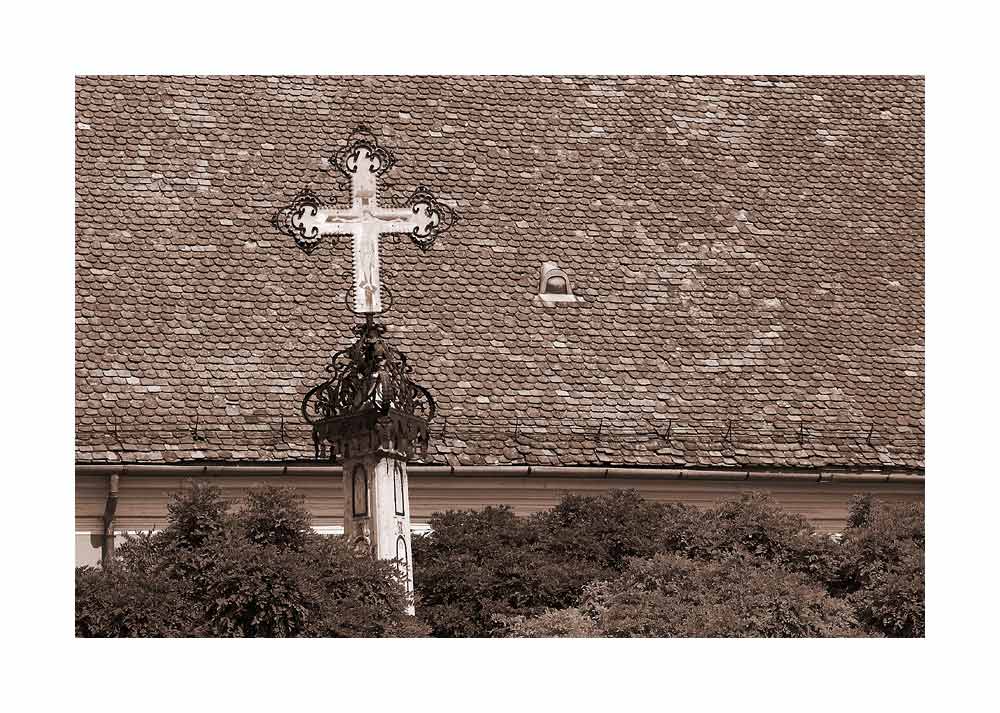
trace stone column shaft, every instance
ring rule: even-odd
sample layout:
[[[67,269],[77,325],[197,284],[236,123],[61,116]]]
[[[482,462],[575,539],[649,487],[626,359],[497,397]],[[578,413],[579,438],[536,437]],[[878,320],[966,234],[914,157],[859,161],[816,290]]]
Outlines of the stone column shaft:
[[[407,594],[412,594],[413,586],[410,522],[410,508],[405,460],[397,455],[387,453],[380,448],[370,452],[357,454],[343,460],[345,505],[344,523],[345,535],[353,544],[365,547],[378,559],[399,559],[401,571],[405,576]]]

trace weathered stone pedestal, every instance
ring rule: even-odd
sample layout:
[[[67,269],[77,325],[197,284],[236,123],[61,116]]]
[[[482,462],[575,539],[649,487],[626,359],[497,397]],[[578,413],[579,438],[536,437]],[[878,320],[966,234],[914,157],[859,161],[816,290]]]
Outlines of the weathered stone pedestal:
[[[333,447],[340,455],[343,469],[345,505],[344,523],[345,535],[354,545],[367,549],[378,559],[396,559],[405,578],[407,593],[412,595],[413,581],[408,484],[406,464],[417,446],[427,440],[427,422],[422,418],[391,408],[384,413],[368,408],[356,414],[325,419],[314,424],[315,436]]]
[[[406,464],[404,460],[381,449],[360,453],[358,457],[344,460],[344,492],[351,497],[345,499],[344,527],[346,536],[359,547],[367,547],[377,559],[399,559],[401,571],[405,576],[407,593],[413,593],[413,573],[411,559],[410,523]]]

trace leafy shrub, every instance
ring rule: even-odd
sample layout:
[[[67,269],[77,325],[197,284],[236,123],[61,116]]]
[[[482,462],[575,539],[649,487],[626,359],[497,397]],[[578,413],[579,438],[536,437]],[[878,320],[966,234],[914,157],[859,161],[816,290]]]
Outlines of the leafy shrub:
[[[108,567],[77,569],[76,631],[78,636],[421,636],[743,636],[924,636],[924,526],[922,505],[887,505],[867,496],[854,500],[841,543],[815,534],[802,517],[784,512],[764,495],[752,494],[706,509],[646,502],[634,491],[613,491],[597,497],[566,496],[553,510],[517,518],[509,507],[489,507],[479,511],[451,511],[433,516],[431,534],[412,539],[418,618],[405,615],[406,596],[396,566],[353,550],[342,538],[316,536],[300,499],[288,490],[271,488],[250,492],[235,511],[229,511],[217,488],[197,484],[171,501],[169,525],[161,532],[128,538]]]
[[[824,637],[861,635],[849,604],[828,596],[824,590],[801,575],[789,572],[771,563],[752,563],[747,557],[735,557],[716,562],[701,562],[670,554],[659,554],[649,559],[632,559],[621,577],[590,586],[580,607],[562,612],[549,611],[535,618],[508,624],[509,635],[518,636],[562,636],[595,635],[617,637]]]
[[[287,489],[269,488],[249,491],[245,497],[239,520],[248,541],[262,545],[271,545],[298,550],[304,546],[310,534],[311,516],[304,506],[304,498]]]
[[[853,591],[867,586],[878,576],[918,555],[922,558],[924,547],[924,509],[922,504],[908,503],[882,503],[868,496],[861,496],[852,500],[849,513],[849,525],[844,534],[845,561],[842,570],[844,585],[848,590]]]
[[[433,515],[431,522],[433,535],[413,537],[414,579],[421,615],[433,628],[435,635],[444,636],[478,637],[490,635],[495,627],[494,619],[523,611],[539,611],[546,606],[566,606],[562,592],[569,587],[586,585],[588,574],[575,571],[564,562],[553,562],[540,554],[538,534],[529,518],[517,518],[508,507],[489,507],[479,512],[451,512]]]
[[[861,496],[852,501],[843,541],[844,562],[838,584],[857,611],[859,619],[874,632],[894,637],[921,637],[925,635],[924,568],[925,528],[923,504],[883,503],[868,496]]]
[[[407,600],[399,572],[392,562],[378,561],[351,548],[342,538],[321,537],[310,530],[310,516],[290,489],[270,488],[249,492],[237,512],[230,513],[217,488],[195,484],[187,491],[174,496],[169,506],[169,525],[161,532],[128,538],[107,568],[77,568],[76,632],[78,636],[219,636],[232,637],[339,636],[392,636],[425,634],[427,629],[404,613]]]
[[[539,614],[547,608],[560,609],[575,605],[587,583],[616,576],[630,556],[652,554],[655,548],[654,534],[663,522],[664,506],[645,501],[634,491],[615,491],[599,497],[567,496],[552,510],[519,519],[508,507],[488,507],[479,512],[451,511],[431,517],[431,534],[413,539],[414,577],[421,615],[432,627],[435,636],[483,637],[501,633],[506,618]]]
[[[553,509],[535,515],[535,525],[540,531],[547,552],[556,557],[593,563],[603,570],[621,571],[630,557],[651,556],[658,548],[658,537],[668,525],[673,509],[669,506],[645,500],[634,490],[614,490],[599,496],[566,495]]]
[[[901,561],[896,567],[875,576],[867,586],[849,595],[847,599],[854,607],[860,620],[872,631],[892,637],[923,637],[925,633],[924,566],[923,556],[913,556]]]
[[[196,548],[223,530],[226,524],[226,515],[227,507],[218,488],[195,480],[186,493],[176,495],[170,499],[167,506],[169,527],[162,540],[173,542],[177,547]]]
[[[158,574],[126,570],[118,565],[108,570],[90,567],[76,568],[76,596],[75,629],[77,637],[172,637],[198,635],[202,633],[201,620],[195,613],[175,582]]]
[[[602,632],[591,617],[579,609],[570,608],[561,610],[547,609],[537,616],[530,619],[522,615],[498,618],[497,623],[501,625],[503,635],[515,638],[578,638],[602,636]]]
[[[635,491],[615,491],[596,497],[567,496],[553,510],[518,519],[508,508],[443,513],[432,518],[432,533],[414,540],[415,581],[419,610],[437,636],[695,636],[856,636],[862,624],[869,635],[923,636],[923,509],[912,506],[885,506],[870,498],[858,500],[851,508],[851,523],[841,544],[814,531],[802,516],[785,512],[770,498],[754,493],[705,509],[646,502]],[[635,588],[635,578],[644,572],[641,560],[655,561],[661,569],[657,586],[648,591]],[[600,617],[585,607],[598,607],[597,585],[617,594],[612,607]],[[693,600],[679,599],[669,592],[677,581],[694,588]],[[726,596],[710,594],[713,586]]]
[[[815,535],[808,521],[800,515],[786,512],[769,496],[755,491],[706,509],[700,509],[687,505],[672,505],[658,536],[657,551],[676,553],[693,559],[711,561],[744,555],[780,566],[790,571],[801,573],[813,582],[826,584],[835,578],[842,564],[842,555],[836,544],[828,538]]]

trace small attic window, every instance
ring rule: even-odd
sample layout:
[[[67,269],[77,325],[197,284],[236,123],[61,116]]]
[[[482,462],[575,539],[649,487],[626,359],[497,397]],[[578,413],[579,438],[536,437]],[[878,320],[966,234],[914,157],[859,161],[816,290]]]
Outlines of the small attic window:
[[[582,298],[573,295],[572,285],[568,274],[553,261],[547,261],[542,264],[538,292],[534,299],[536,303],[547,305],[557,303],[568,303],[583,302]]]
[[[559,275],[555,275],[548,278],[545,285],[544,294],[568,294],[568,289],[566,279]]]

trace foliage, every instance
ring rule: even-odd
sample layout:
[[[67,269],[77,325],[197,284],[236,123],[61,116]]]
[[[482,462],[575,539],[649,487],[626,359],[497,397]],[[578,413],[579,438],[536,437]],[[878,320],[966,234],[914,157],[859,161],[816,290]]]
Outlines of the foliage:
[[[170,524],[161,532],[127,539],[107,568],[79,568],[76,575],[77,595],[76,631],[78,636],[214,636],[237,637],[334,636],[392,636],[425,634],[427,629],[404,613],[407,600],[401,579],[394,563],[374,560],[369,554],[357,552],[341,539],[324,537],[311,532],[309,515],[292,491],[275,487],[249,492],[237,511],[230,513],[217,488],[194,483],[188,491],[175,495],[168,508]]]
[[[880,503],[869,496],[861,496],[852,501],[848,523],[843,542],[844,562],[838,584],[857,611],[860,620],[874,632],[894,637],[921,637],[925,635],[925,611],[924,592],[925,570],[924,557],[925,537],[923,504]]]
[[[815,532],[803,517],[785,512],[770,498],[754,493],[705,509],[645,502],[635,491],[614,491],[598,497],[566,496],[555,509],[520,519],[507,508],[443,513],[432,518],[432,534],[414,539],[415,584],[420,612],[437,636],[777,636],[923,636],[923,518],[921,506],[887,506],[865,497],[852,505],[851,524],[840,543]]]
[[[649,555],[654,551],[655,533],[666,509],[661,505],[644,501],[633,491],[616,491],[601,497],[566,496],[555,509],[520,519],[508,507],[488,507],[481,511],[451,511],[431,517],[431,535],[413,538],[415,587],[420,611],[437,636],[484,637],[502,633],[504,618],[538,614],[548,608],[561,609],[575,604],[587,583],[616,576],[630,556]]]
[[[287,489],[270,488],[248,491],[240,516],[240,522],[246,533],[246,540],[261,545],[272,545],[299,550],[306,544],[310,530],[311,516],[304,506],[304,498]]]
[[[707,508],[644,501],[635,491],[613,491],[601,496],[568,495],[552,510],[518,518],[508,506],[435,514],[429,535],[413,537],[417,618],[405,615],[406,598],[396,566],[355,551],[341,538],[315,535],[301,500],[288,490],[270,488],[250,492],[236,509],[229,509],[216,488],[196,484],[171,500],[169,525],[161,532],[128,538],[108,567],[77,569],[76,627],[78,636],[518,636],[522,637],[751,636],[924,636],[924,522],[922,505],[885,504],[865,495],[852,501],[848,524],[839,541],[815,533],[804,518],[783,511],[769,498],[754,493]]]
[[[672,511],[669,506],[645,500],[634,490],[613,490],[602,496],[584,496],[568,494],[551,510],[537,514],[535,523],[546,543],[546,548],[553,556],[596,564],[600,569],[621,572],[629,558],[639,556],[650,556],[657,551],[659,535],[667,525]]]
[[[588,625],[592,635],[616,637],[818,637],[861,635],[849,604],[828,596],[824,590],[801,575],[789,572],[772,563],[753,563],[746,557],[732,557],[716,562],[703,562],[672,554],[658,554],[649,559],[632,559],[621,577],[589,586],[580,607],[562,612],[547,612],[536,618],[519,622],[509,627],[511,636],[566,636],[587,635]]]
[[[168,522],[167,535],[162,539],[171,541],[179,547],[196,548],[224,529],[226,518],[226,504],[221,497],[221,490],[198,481],[191,482],[189,491],[185,494],[172,497],[168,504]]]
[[[531,618],[521,615],[497,618],[497,623],[501,625],[501,634],[514,638],[579,638],[601,636],[603,635],[594,620],[584,612],[576,608],[566,609],[547,609],[537,616]]]
[[[91,567],[82,567],[76,569],[76,635],[83,637],[170,637],[198,635],[201,623],[174,582],[162,576],[117,567],[109,571]]]
[[[537,555],[537,536],[528,519],[517,518],[508,507],[488,507],[479,512],[450,512],[434,515],[430,523],[434,535],[413,537],[414,575],[421,615],[434,627],[435,634],[445,636],[485,636],[490,634],[494,617],[512,614],[522,609],[539,610],[549,602],[548,606],[562,606],[561,600],[551,592],[558,588],[539,570],[549,568]]]
[[[813,582],[825,584],[835,577],[841,565],[841,554],[836,544],[828,538],[815,535],[809,523],[800,515],[783,511],[770,497],[755,491],[706,509],[685,505],[672,505],[659,536],[657,551],[674,553],[698,560],[711,561],[744,556],[778,565],[790,571],[802,574]]]

